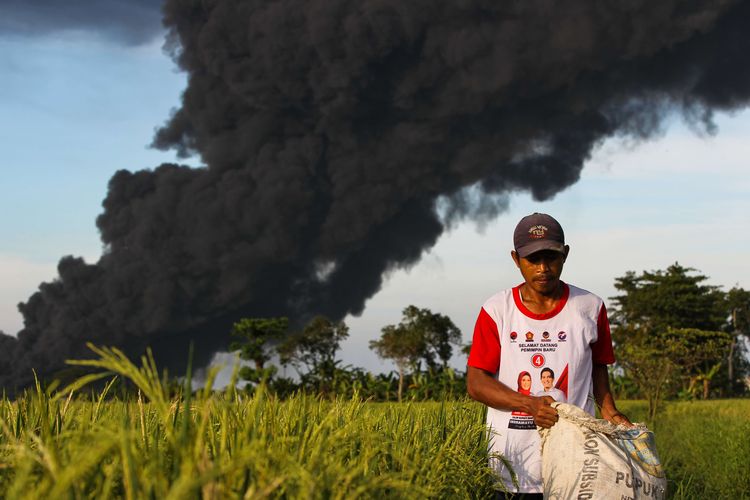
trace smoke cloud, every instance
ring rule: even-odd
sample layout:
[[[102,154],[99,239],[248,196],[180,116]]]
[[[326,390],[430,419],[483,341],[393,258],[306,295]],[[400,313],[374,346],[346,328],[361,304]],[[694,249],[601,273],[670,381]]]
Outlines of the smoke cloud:
[[[45,35],[67,31],[80,31],[93,32],[112,40],[132,45],[147,43],[164,34],[164,29],[160,21],[161,0],[3,0],[0,4],[0,34],[11,34],[23,36],[32,36]]]
[[[198,169],[164,164],[153,170],[115,173],[97,223],[106,252],[95,265],[67,256],[59,263],[59,280],[45,284],[20,307],[26,325],[17,338],[0,336],[0,382],[10,388],[28,383],[32,366],[45,374],[61,367],[64,358],[85,356],[84,341],[121,346],[136,354],[147,345],[156,346],[158,359],[173,363],[185,361],[188,339],[206,356],[227,345],[228,324],[244,315],[288,315],[301,321],[318,312],[337,319],[363,310],[366,300],[378,291],[387,270],[412,266],[454,220],[496,217],[509,193],[528,190],[538,200],[547,199],[576,182],[594,146],[614,134],[645,138],[660,132],[665,115],[675,111],[710,131],[712,113],[746,107],[750,93],[749,49],[750,3],[730,1],[610,1],[553,2],[548,0],[435,2],[424,0],[291,0],[269,1],[167,0],[164,10],[170,52],[190,79],[180,107],[154,137],[154,146],[200,156],[207,167]]]

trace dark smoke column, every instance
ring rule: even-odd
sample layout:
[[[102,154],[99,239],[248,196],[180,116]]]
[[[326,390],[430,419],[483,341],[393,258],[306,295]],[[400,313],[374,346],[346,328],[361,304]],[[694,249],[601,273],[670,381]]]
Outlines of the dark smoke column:
[[[413,265],[455,218],[496,216],[507,193],[526,189],[543,201],[575,182],[593,147],[614,133],[644,138],[657,131],[666,112],[675,110],[710,127],[711,112],[746,106],[750,89],[747,63],[749,4],[729,1],[683,2],[554,2],[547,0],[438,2],[413,0],[311,1],[167,0],[164,12],[174,58],[190,78],[180,108],[155,137],[154,146],[202,156],[205,170],[165,164],[152,171],[118,172],[112,179],[98,224],[107,253],[93,266],[68,256],[60,262],[60,280],[45,284],[21,307],[26,323],[18,339],[0,337],[2,381],[9,388],[27,383],[31,366],[45,374],[60,368],[65,358],[85,355],[84,341],[122,346],[134,353],[155,344],[163,361],[184,361],[188,339],[196,341],[205,355],[226,345],[227,325],[239,316],[285,314],[301,320],[317,312],[336,318],[362,311],[365,301],[379,290],[385,270]],[[437,201],[447,204],[447,220],[436,213]],[[479,197],[466,196],[470,186],[479,186]]]

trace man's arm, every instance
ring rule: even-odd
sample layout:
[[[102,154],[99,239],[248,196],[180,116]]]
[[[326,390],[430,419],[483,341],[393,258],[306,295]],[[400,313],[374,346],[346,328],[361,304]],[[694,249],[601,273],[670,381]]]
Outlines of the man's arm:
[[[623,424],[629,427],[633,425],[628,418],[617,409],[610,389],[607,365],[594,363],[592,369],[593,388],[595,400],[600,409],[603,418],[614,424]]]
[[[558,419],[557,410],[549,406],[555,400],[549,396],[537,397],[525,395],[511,389],[497,380],[493,375],[479,368],[467,366],[467,390],[470,397],[489,406],[500,410],[525,412],[533,416],[535,424],[543,428],[550,428]]]

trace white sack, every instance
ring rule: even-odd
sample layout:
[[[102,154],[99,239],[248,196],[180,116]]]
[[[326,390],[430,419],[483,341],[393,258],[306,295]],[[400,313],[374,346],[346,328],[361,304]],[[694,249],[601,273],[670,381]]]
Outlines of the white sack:
[[[664,499],[666,491],[666,479],[654,445],[653,433],[642,424],[632,428],[614,425],[604,420],[596,419],[576,406],[562,403],[555,403],[560,419],[552,428],[541,430],[542,442],[542,473],[545,499],[607,500]]]

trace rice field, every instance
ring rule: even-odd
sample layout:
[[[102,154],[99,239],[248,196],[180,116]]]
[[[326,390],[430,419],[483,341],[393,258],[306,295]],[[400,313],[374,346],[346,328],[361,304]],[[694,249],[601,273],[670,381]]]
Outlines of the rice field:
[[[15,401],[5,399],[0,406],[0,496],[7,498],[326,498],[424,497],[437,498],[476,498],[493,491],[493,478],[486,464],[482,406],[467,402],[398,404],[375,404],[352,400],[324,401],[304,394],[282,401],[267,396],[261,391],[251,398],[230,388],[224,392],[211,392],[211,381],[193,396],[170,399],[151,359],[138,369],[117,351],[99,350],[102,359],[88,363],[129,380],[139,388],[139,396],[127,401],[106,399],[111,383],[92,401],[81,401],[70,395],[98,376],[91,376],[70,387],[49,394],[38,387]]]
[[[745,399],[700,401],[668,402],[658,414],[653,426],[658,450],[669,480],[669,498],[682,499],[712,498],[719,499],[750,499],[750,400]],[[617,406],[629,415],[644,421],[648,404],[644,402],[625,402]]]
[[[441,403],[369,403],[354,399],[328,401],[302,394],[282,401],[259,391],[252,398],[230,386],[224,391],[211,391],[211,376],[203,390],[185,392],[183,397],[169,397],[166,381],[161,380],[152,359],[146,357],[138,368],[116,350],[98,349],[101,358],[83,363],[103,372],[84,377],[67,388],[46,390],[38,386],[15,400],[0,400],[0,494],[1,498],[208,498],[491,498],[498,486],[486,464],[486,441],[483,406],[467,400]],[[750,460],[750,400],[668,404],[655,424],[657,443],[669,477],[671,498],[749,498],[750,482],[746,467]],[[645,415],[645,402],[624,402],[619,405],[636,420]],[[136,390],[130,398],[111,397],[118,380],[126,380]],[[86,384],[111,380],[92,394]]]

